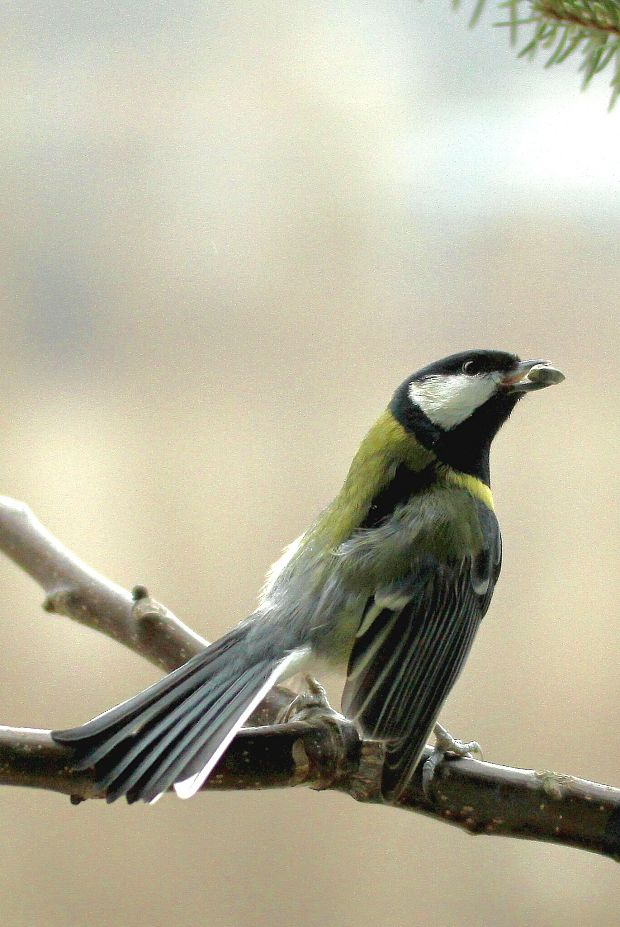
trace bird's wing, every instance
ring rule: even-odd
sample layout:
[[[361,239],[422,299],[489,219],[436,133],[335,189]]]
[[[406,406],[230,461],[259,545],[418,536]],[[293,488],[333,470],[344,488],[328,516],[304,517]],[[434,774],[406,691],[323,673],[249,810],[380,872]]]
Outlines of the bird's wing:
[[[499,530],[485,532],[485,544],[478,556],[465,556],[461,560],[442,563],[430,554],[418,558],[408,578],[378,590],[368,601],[350,656],[342,703],[343,710],[368,736],[386,741],[387,753],[383,779],[383,794],[396,796],[406,787],[440,710],[463,665],[480,622],[488,606],[499,570],[501,552]]]

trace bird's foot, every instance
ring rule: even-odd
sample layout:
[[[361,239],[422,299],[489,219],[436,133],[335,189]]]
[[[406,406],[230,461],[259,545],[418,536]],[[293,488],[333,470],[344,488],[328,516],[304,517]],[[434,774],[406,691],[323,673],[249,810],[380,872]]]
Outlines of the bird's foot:
[[[307,690],[299,694],[283,711],[277,720],[282,723],[287,723],[293,721],[304,721],[315,720],[319,717],[343,717],[334,710],[328,701],[325,689],[313,676],[305,675]]]
[[[428,800],[432,800],[431,788],[436,770],[448,753],[464,758],[473,758],[476,754],[479,759],[483,759],[482,749],[477,741],[465,742],[456,739],[440,724],[436,723],[434,729],[435,742],[433,751],[424,764],[422,772],[422,784],[424,795]]]

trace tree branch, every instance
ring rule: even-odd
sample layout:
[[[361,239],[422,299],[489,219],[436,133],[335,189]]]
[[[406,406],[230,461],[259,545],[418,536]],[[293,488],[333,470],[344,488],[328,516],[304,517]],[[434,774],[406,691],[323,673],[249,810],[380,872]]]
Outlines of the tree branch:
[[[620,8],[616,0],[599,0],[595,3],[574,2],[576,0],[535,0],[533,7],[535,11],[545,18],[589,30],[620,36]]]
[[[143,587],[136,587],[137,593],[135,597],[82,562],[45,528],[25,504],[0,496],[0,549],[39,584],[47,595],[42,606],[49,612],[67,616],[118,641],[167,672],[185,662],[208,645],[206,641],[176,618],[171,612],[148,597]]]
[[[341,791],[359,801],[385,805],[418,812],[460,827],[472,834],[484,834],[542,840],[595,852],[620,861],[620,790],[573,777],[495,765],[474,760],[449,758],[438,768],[434,782],[434,801],[425,797],[422,787],[422,766],[432,750],[427,748],[418,766],[412,785],[397,802],[386,802],[379,789],[384,750],[379,742],[362,741],[352,723],[336,715],[312,723],[298,721],[240,731],[202,790],[247,790],[298,786]],[[49,731],[0,727],[0,785],[30,786],[69,795],[74,804],[96,796],[93,771],[77,772],[71,768],[73,749],[53,742]]]
[[[466,759],[449,758],[438,767],[433,782],[433,797],[427,798],[422,788],[422,768],[431,751],[427,747],[408,790],[397,802],[388,803],[381,794],[380,785],[384,759],[383,746],[377,742],[361,739],[353,724],[334,712],[312,711],[312,699],[285,724],[271,724],[294,694],[279,688],[252,720],[265,726],[241,730],[204,786],[204,790],[257,789],[303,785],[316,789],[334,789],[358,800],[415,811],[461,827],[473,834],[483,833],[549,841],[596,852],[620,861],[620,790],[569,776],[512,768]],[[66,548],[21,504],[0,496],[0,549],[39,583],[46,592],[44,607],[49,611],[64,614],[112,637],[167,671],[175,668],[206,646],[206,642],[146,594],[144,587],[136,587],[133,596],[86,566]],[[0,727],[0,785],[30,786],[69,795],[75,804],[96,796],[94,770],[72,770],[73,748],[55,743],[47,730]]]
[[[36,581],[46,594],[43,606],[48,612],[66,616],[119,642],[165,671],[170,672],[208,646],[208,642],[183,623],[169,610],[149,596],[144,586],[135,586],[132,594],[95,571],[71,552],[38,520],[27,505],[0,495],[0,550]],[[251,719],[256,724],[270,723],[291,701],[295,694],[282,687],[273,690]]]
[[[530,29],[530,37],[519,53],[520,57],[526,55],[532,57],[539,49],[547,55],[546,66],[559,64],[575,53],[581,54],[580,70],[583,74],[583,88],[587,86],[595,75],[607,69],[612,71],[610,110],[620,93],[620,5],[617,0],[523,0],[498,0],[497,5],[502,19],[497,25],[509,27],[512,45],[516,44],[522,28]],[[486,0],[477,0],[469,24],[473,26],[477,22],[486,4]],[[460,0],[453,0],[453,6],[460,7]]]

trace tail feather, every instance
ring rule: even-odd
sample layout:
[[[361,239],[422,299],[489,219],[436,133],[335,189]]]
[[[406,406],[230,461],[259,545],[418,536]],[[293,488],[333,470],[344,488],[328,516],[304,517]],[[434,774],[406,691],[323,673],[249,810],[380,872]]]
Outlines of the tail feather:
[[[145,724],[140,728],[139,736],[132,738],[132,745],[113,766],[107,774],[97,781],[103,791],[113,783],[122,781],[127,791],[138,781],[146,770],[156,762],[163,752],[208,706],[208,695],[213,696],[225,688],[226,683],[221,683],[214,693],[213,683],[209,680],[192,690],[186,699],[181,701],[171,710],[166,710],[168,706],[163,706],[155,719],[144,718]],[[81,768],[88,768],[110,753],[118,742],[117,733],[80,761]],[[130,774],[124,781],[123,775],[127,769]],[[134,763],[142,758],[136,767]]]
[[[195,675],[181,681],[172,689],[150,703],[142,710],[132,711],[131,715],[125,723],[120,722],[95,734],[85,733],[82,742],[89,742],[94,745],[82,754],[74,768],[81,770],[92,767],[110,753],[119,743],[135,734],[142,733],[139,742],[142,750],[152,740],[175,721],[179,713],[185,710],[188,700],[196,695],[198,682]],[[62,731],[59,735],[55,735],[56,739],[61,735],[64,742],[66,732]],[[70,740],[74,743],[78,741],[76,736]]]
[[[200,750],[211,752],[216,749],[225,733],[232,729],[234,735],[240,725],[235,724],[235,715],[239,709],[239,704],[246,702],[246,678],[250,680],[251,687],[255,690],[256,681],[253,670],[245,673],[229,687],[221,697],[207,709],[205,715],[199,714],[193,724],[185,726],[173,743],[160,764],[151,767],[149,776],[140,783],[140,790],[144,801],[153,802],[181,777],[181,772]]]
[[[97,790],[111,802],[124,795],[130,802],[141,800],[153,802],[173,784],[179,797],[190,797],[198,790],[220,758],[237,731],[275,683],[285,675],[287,668],[300,655],[298,650],[279,658],[267,657],[244,664],[226,652],[242,638],[235,630],[145,691],[78,728],[51,733],[55,741],[75,746],[76,752],[75,769],[95,768]]]
[[[143,710],[159,702],[162,697],[170,693],[172,702],[179,691],[178,687],[184,680],[190,681],[194,675],[213,663],[216,659],[222,657],[240,638],[239,629],[235,629],[143,691],[111,708],[82,725],[76,728],[53,732],[54,738],[60,742],[69,743],[89,740],[113,729],[118,725],[126,725],[140,716],[140,724]]]
[[[203,731],[211,723],[214,694],[212,686],[208,681],[197,690],[190,704],[181,705],[171,720],[164,718],[155,729],[136,739],[134,747],[115,765],[102,782],[106,790],[106,798],[110,802],[126,794],[130,803],[137,800],[152,801],[173,784],[173,779],[168,780],[165,774],[178,750],[188,738]],[[152,783],[166,777],[162,788],[155,793],[152,787]],[[216,694],[230,691],[228,684],[221,684],[217,687]]]
[[[186,799],[192,797],[202,786],[240,728],[270,690],[278,681],[287,677],[291,672],[291,664],[296,664],[303,651],[293,651],[274,667],[271,667],[271,671],[259,689],[247,685],[243,691],[244,700],[239,699],[239,706],[233,715],[232,720],[227,720],[217,736],[207,740],[201,749],[195,752],[180,774],[181,778],[176,780],[174,786],[176,794],[181,798]]]

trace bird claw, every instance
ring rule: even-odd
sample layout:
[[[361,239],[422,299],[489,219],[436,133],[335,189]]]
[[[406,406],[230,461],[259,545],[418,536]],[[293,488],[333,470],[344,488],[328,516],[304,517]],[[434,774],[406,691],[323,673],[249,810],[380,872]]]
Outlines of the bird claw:
[[[299,694],[281,713],[278,718],[279,723],[287,723],[293,721],[308,721],[319,716],[342,717],[332,707],[329,702],[324,688],[313,676],[305,675],[307,691]]]
[[[441,724],[435,724],[434,730],[435,740],[433,751],[424,764],[422,772],[422,786],[425,797],[432,801],[431,788],[437,767],[441,764],[448,753],[450,753],[462,758],[472,758],[476,756],[482,760],[483,756],[481,746],[477,741],[465,742],[455,739]]]

